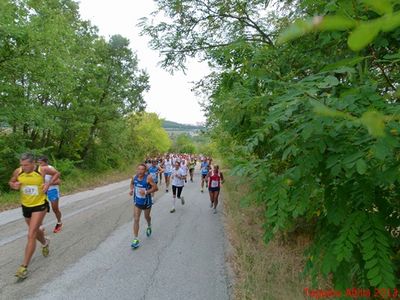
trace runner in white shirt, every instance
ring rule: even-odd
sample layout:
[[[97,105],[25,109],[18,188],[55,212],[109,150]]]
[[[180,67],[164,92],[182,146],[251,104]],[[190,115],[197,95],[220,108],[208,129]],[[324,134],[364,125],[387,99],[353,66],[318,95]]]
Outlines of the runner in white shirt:
[[[181,162],[181,168],[183,173],[185,177],[185,183],[187,183],[187,177],[188,171],[188,167],[185,159],[184,158]]]
[[[173,206],[170,212],[173,213],[175,212],[176,197],[181,200],[181,204],[184,205],[185,203],[184,197],[181,194],[184,186],[184,182],[185,176],[182,170],[179,162],[175,162],[175,167],[172,172],[172,182],[173,202]]]
[[[63,224],[61,218],[63,217],[59,208],[59,203],[60,193],[59,186],[60,180],[58,180],[56,185],[51,185],[48,190],[47,193],[47,199],[50,203],[53,211],[57,219],[57,223],[53,231],[54,233],[58,233],[61,231]],[[43,166],[48,166],[49,168],[54,169],[54,167],[53,167],[48,164],[49,160],[46,156],[40,156],[37,161],[40,166],[45,167]],[[45,175],[45,183],[51,182],[53,176],[49,175]]]
[[[164,159],[162,167],[164,171],[165,180],[166,186],[166,191],[168,194],[168,191],[170,183],[170,179],[172,172],[173,167],[172,160],[169,155],[170,154],[167,154],[166,159]]]

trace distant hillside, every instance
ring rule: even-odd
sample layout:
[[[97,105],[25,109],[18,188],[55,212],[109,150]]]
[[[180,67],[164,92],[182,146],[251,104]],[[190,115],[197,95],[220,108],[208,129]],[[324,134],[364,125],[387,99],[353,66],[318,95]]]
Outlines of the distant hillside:
[[[165,120],[163,120],[163,128],[167,131],[196,131],[204,129],[204,127],[200,126],[185,124],[181,124],[176,122]]]

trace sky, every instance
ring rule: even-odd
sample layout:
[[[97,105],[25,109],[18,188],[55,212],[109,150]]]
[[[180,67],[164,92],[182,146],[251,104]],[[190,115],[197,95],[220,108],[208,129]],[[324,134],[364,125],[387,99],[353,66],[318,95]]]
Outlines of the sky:
[[[140,29],[136,27],[141,17],[145,17],[155,10],[155,3],[151,0],[79,0],[81,17],[86,20],[90,20],[92,24],[99,28],[99,33],[107,38],[115,34],[119,34],[129,39],[132,49],[137,52],[139,60],[139,66],[147,71],[150,77],[150,82],[151,90],[144,95],[147,106],[147,111],[156,113],[162,118],[173,121],[186,124],[195,124],[206,121],[199,103],[200,99],[191,91],[194,82],[199,80],[209,73],[210,71],[206,63],[202,63],[192,60],[187,65],[186,75],[181,72],[177,72],[172,75],[157,65],[161,59],[158,52],[150,49],[148,45],[149,38],[145,36],[140,36]]]

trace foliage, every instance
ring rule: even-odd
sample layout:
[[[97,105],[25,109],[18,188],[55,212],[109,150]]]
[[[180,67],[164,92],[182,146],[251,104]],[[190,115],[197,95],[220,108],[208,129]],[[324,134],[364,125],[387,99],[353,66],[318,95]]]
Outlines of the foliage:
[[[173,144],[171,148],[171,151],[175,153],[195,153],[196,151],[196,147],[193,141],[193,138],[187,134],[183,133],[178,135],[175,139]]]
[[[400,226],[400,156],[398,86],[400,79],[398,43],[400,36],[399,21],[400,3],[396,1],[301,0],[291,1],[192,0],[188,1],[158,0],[159,12],[164,12],[171,18],[171,22],[143,21],[143,32],[150,35],[152,47],[161,51],[164,66],[171,69],[182,68],[187,56],[197,56],[208,61],[215,71],[198,83],[198,89],[210,97],[206,108],[209,128],[221,154],[230,165],[235,166],[235,174],[251,185],[252,190],[242,202],[254,201],[265,207],[265,239],[267,243],[278,232],[311,228],[315,240],[308,250],[306,271],[315,281],[321,273],[326,277],[331,274],[336,288],[357,287],[394,287],[400,284],[400,243],[397,237]]]
[[[129,139],[135,144],[141,146],[137,150],[136,157],[145,157],[157,155],[161,153],[166,153],[170,149],[172,142],[164,128],[162,126],[162,120],[154,113],[140,113],[135,115],[131,115],[128,117],[129,131]]]
[[[0,190],[7,187],[7,182],[12,171],[18,164],[18,155],[26,151],[49,155],[66,173],[71,166],[89,169],[102,170],[121,167],[144,152],[148,152],[150,146],[165,148],[169,145],[164,135],[160,145],[149,143],[144,146],[138,138],[130,139],[129,135],[137,124],[129,121],[128,115],[137,114],[143,111],[145,107],[143,93],[149,89],[148,75],[138,67],[138,59],[129,47],[129,41],[118,34],[107,40],[97,34],[97,29],[88,22],[80,18],[77,2],[70,0],[0,0],[0,175]],[[154,117],[151,124],[156,132],[162,132],[160,123]]]

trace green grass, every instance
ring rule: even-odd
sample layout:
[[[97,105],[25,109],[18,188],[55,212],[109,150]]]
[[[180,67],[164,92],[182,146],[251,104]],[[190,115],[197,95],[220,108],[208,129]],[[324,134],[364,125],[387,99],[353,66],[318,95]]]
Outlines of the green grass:
[[[133,165],[123,169],[115,170],[110,170],[102,172],[96,172],[92,170],[85,170],[75,169],[67,176],[62,178],[61,191],[62,195],[64,195],[85,190],[110,183],[120,181],[128,178],[134,173],[134,169]],[[19,192],[15,191],[12,191],[7,193],[0,193],[0,211],[2,211],[20,206]]]

